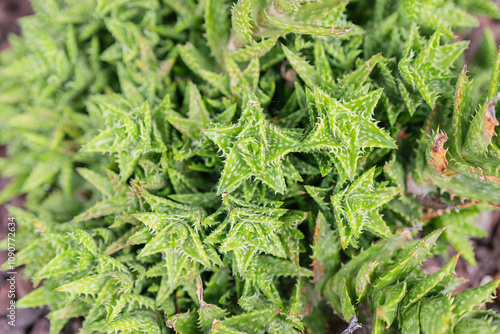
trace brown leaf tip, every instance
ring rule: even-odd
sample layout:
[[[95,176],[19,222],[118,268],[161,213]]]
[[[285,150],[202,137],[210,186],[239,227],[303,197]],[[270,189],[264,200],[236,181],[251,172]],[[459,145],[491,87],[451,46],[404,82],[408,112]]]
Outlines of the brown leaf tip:
[[[446,133],[441,132],[436,134],[434,138],[434,142],[430,150],[430,154],[431,160],[427,163],[432,167],[436,170],[436,171],[444,176],[448,162],[446,158],[446,154],[449,149],[444,149],[444,144],[448,139]]]
[[[325,271],[324,265],[315,258],[314,257],[312,264],[309,265],[313,268],[314,275],[313,280],[312,278],[311,283],[318,283],[324,275]]]
[[[496,135],[495,134],[495,127],[499,125],[499,123],[495,115],[495,104],[498,100],[498,98],[494,98],[488,105],[485,115],[484,124],[486,133],[490,136]]]

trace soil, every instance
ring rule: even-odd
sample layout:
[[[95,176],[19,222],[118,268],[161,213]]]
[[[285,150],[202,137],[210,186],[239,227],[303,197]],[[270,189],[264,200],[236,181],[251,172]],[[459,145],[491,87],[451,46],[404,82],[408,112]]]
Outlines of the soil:
[[[482,215],[477,223],[488,232],[488,237],[474,241],[477,263],[475,268],[462,259],[458,262],[456,270],[457,275],[467,280],[459,289],[461,290],[471,287],[482,285],[491,280],[500,279],[500,210]],[[25,309],[17,309],[16,320],[16,327],[11,327],[6,316],[9,303],[8,293],[9,287],[7,279],[10,275],[5,272],[0,272],[0,333],[19,334],[49,334],[49,323],[45,316],[50,312],[47,308]],[[19,34],[18,18],[33,13],[29,0],[0,0],[0,50],[8,48],[7,34],[12,33]],[[467,39],[471,40],[470,46],[466,53],[466,61],[470,62],[481,40],[484,28],[489,27],[496,37],[497,43],[500,42],[500,21],[479,17],[480,26],[472,30]],[[23,278],[23,268],[18,268],[15,277],[16,299],[20,298],[32,291],[33,287],[31,283]],[[446,263],[442,258],[434,258],[424,262],[424,269],[429,273],[435,272]],[[5,206],[0,206],[0,240],[7,236],[7,224],[8,214]],[[61,333],[76,334],[81,326],[81,319],[74,319],[67,324]],[[331,322],[330,327],[330,333],[340,333],[348,326],[342,322]],[[486,307],[500,312],[500,299],[497,298],[493,303],[489,303]],[[9,205],[22,206],[23,197],[11,200]],[[0,251],[0,264],[4,263],[8,257],[6,251]],[[0,176],[0,190],[10,181]],[[354,332],[358,334],[369,333],[367,326]],[[5,147],[0,147],[0,156],[5,156]],[[450,248],[450,254],[455,253]],[[500,5],[500,0],[495,1]]]
[[[27,0],[0,0],[0,50],[8,48],[7,35],[10,33],[14,33],[19,34],[20,30],[17,21],[18,18],[24,16],[32,14],[33,11],[29,1]]]

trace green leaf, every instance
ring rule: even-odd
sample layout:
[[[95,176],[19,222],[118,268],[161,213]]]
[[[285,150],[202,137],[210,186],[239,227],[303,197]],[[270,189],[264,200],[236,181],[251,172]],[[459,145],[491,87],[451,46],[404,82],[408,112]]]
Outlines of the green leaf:
[[[463,144],[467,131],[469,124],[469,120],[468,109],[470,101],[472,85],[469,79],[466,74],[466,69],[464,68],[461,73],[457,82],[456,86],[455,101],[453,113],[453,119],[454,129],[453,138],[455,150],[457,153],[461,153]]]
[[[482,333],[487,334],[492,334],[498,331],[498,326],[492,326],[491,322],[485,319],[471,318],[465,318],[461,319],[454,328],[454,333],[459,334],[478,334]]]
[[[496,118],[495,105],[498,100],[497,92],[498,90],[498,78],[500,71],[500,53],[499,53],[495,62],[491,76],[487,100],[476,113],[472,118],[466,136],[465,135],[464,147],[468,155],[472,157],[480,157],[486,155],[488,152],[488,148],[492,143],[492,137],[496,135],[494,128],[500,124]],[[468,116],[464,114],[464,118]]]
[[[261,330],[270,320],[280,313],[280,310],[274,309],[265,309],[257,311],[250,312],[224,319],[225,320],[220,321],[221,324],[229,328],[239,331],[249,331],[247,330],[256,331]]]
[[[109,278],[109,276],[105,274],[106,275],[94,275],[88,276],[78,280],[67,283],[57,288],[56,291],[68,292],[72,293],[85,294],[95,294],[99,293],[104,286],[106,282]]]
[[[212,327],[211,326],[212,330],[211,329],[210,334],[244,334],[244,332],[232,329],[222,324],[220,321],[216,320],[215,320]]]
[[[377,316],[381,319],[386,322],[387,325],[386,328],[387,329],[391,326],[395,319],[397,315],[398,309],[398,305],[405,295],[407,289],[406,282],[401,282],[389,287],[385,291],[384,296],[385,300],[384,304],[377,310]]]
[[[77,257],[79,253],[75,250],[71,250],[60,254],[56,256],[40,270],[36,274],[33,278],[38,281],[46,278],[58,276],[69,273],[74,272],[79,270],[77,263]]]
[[[435,274],[429,275],[419,281],[416,285],[411,288],[405,296],[401,304],[404,309],[408,308],[415,303],[419,301],[424,297],[440,283],[445,282],[451,278],[454,272],[460,253],[455,256],[442,268],[437,272]]]
[[[277,192],[284,193],[285,189],[285,182],[282,169],[279,163],[287,153],[300,150],[301,143],[283,131],[266,121],[263,111],[258,102],[250,99],[243,111],[238,124],[231,126],[215,126],[207,128],[203,132],[209,139],[216,143],[226,158],[225,166],[217,187],[217,194],[232,192],[245,180],[252,175]]]
[[[374,276],[373,273],[379,263],[377,259],[374,261],[365,263],[360,269],[356,276],[355,285],[355,291],[358,302],[362,300],[367,292],[367,288],[373,279]]]
[[[500,283],[497,279],[496,281],[492,281],[482,286],[469,289],[461,292],[455,295],[453,313],[459,316],[471,310],[475,307],[481,305],[486,302],[493,300],[496,290]]]
[[[317,218],[314,237],[313,252],[312,256],[313,260],[313,264],[312,265],[314,273],[314,282],[318,283],[330,276],[340,263],[340,241],[336,233],[331,228],[322,212],[320,211]],[[309,188],[307,192],[311,193]]]
[[[472,245],[470,238],[473,237],[485,237],[487,233],[474,224],[474,220],[477,216],[477,210],[473,209],[467,210],[460,210],[460,213],[452,212],[448,215],[436,218],[436,227],[443,227],[448,226],[443,234],[444,238],[458,251],[462,253],[463,258],[472,265],[476,265],[476,262]]]
[[[435,231],[421,240],[414,246],[406,251],[406,253],[401,255],[398,262],[392,265],[387,271],[374,281],[373,286],[374,289],[381,289],[406,276],[411,272],[425,259],[430,255],[430,249],[434,244],[438,237],[441,235],[445,228]]]
[[[187,312],[185,313],[178,314],[171,317],[167,320],[167,326],[171,328],[173,327],[176,333],[183,334],[195,334],[200,333],[196,323],[197,319],[197,312]]]
[[[231,96],[229,89],[229,81],[227,77],[206,69],[211,67],[209,66],[204,66],[206,62],[199,53],[191,44],[188,44],[184,46],[179,46],[178,50],[184,63],[195,73],[216,88],[223,94],[227,96]]]
[[[22,191],[27,192],[35,189],[45,184],[51,184],[54,177],[59,171],[58,167],[54,163],[44,162],[39,162],[24,183],[23,188],[22,186]]]
[[[16,307],[20,309],[26,308],[30,308],[41,307],[45,305],[50,301],[58,300],[58,293],[51,290],[45,286],[42,286],[30,292],[21,298],[16,301]]]
[[[416,87],[432,110],[441,91],[439,81],[445,80],[450,78],[451,74],[449,70],[453,63],[468,46],[468,42],[459,42],[451,44],[447,44],[440,46],[440,40],[443,33],[441,30],[437,30],[431,37],[423,49],[413,61],[413,55],[409,55],[401,60],[398,66],[405,81]]]
[[[95,204],[95,205],[73,218],[72,222],[80,222],[109,215],[120,212],[125,210],[127,206],[125,198],[112,198],[114,199],[104,200]]]
[[[231,13],[232,29],[237,37],[238,41],[244,44],[249,44],[252,40],[252,30],[251,17],[250,17],[252,5],[252,0],[239,0],[233,5]]]
[[[436,296],[422,302],[420,312],[420,325],[423,333],[446,333],[446,332],[450,326],[452,315],[452,301],[450,296]]]
[[[160,327],[155,319],[151,315],[144,313],[137,313],[133,315],[124,315],[116,319],[110,323],[106,325],[104,329],[108,331],[118,331],[120,330],[125,332],[142,331],[149,333],[156,334],[161,333]]]
[[[95,241],[89,233],[83,230],[79,229],[74,232],[75,237],[80,241],[78,242],[82,243],[92,254],[96,254],[98,250],[96,241]]]
[[[397,188],[393,187],[386,187],[374,186],[373,180],[375,171],[375,168],[371,168],[357,179],[348,187],[332,196],[331,199],[334,209],[335,217],[340,233],[342,247],[345,249],[353,240],[359,237],[363,227],[368,226],[372,231],[385,237],[391,236],[391,233],[383,220],[378,213],[378,208],[392,199],[398,192]]]
[[[215,305],[209,304],[204,304],[206,305],[201,305],[198,311],[200,327],[205,331],[212,329],[213,332],[215,326],[213,326],[214,322],[216,323],[218,320],[223,318],[226,316],[227,312],[223,310],[219,307]]]
[[[322,82],[321,76],[308,62],[304,60],[299,56],[294,53],[282,44],[282,48],[290,64],[304,82],[311,88],[317,86],[321,86]]]
[[[327,149],[334,154],[334,160],[342,182],[346,179],[353,180],[362,147],[395,147],[393,141],[380,129],[373,124],[371,117],[376,103],[380,96],[380,92],[375,92],[351,101],[345,104],[329,96],[323,91],[316,87],[313,94],[315,102],[318,107],[318,122],[316,126],[304,141],[303,151],[308,151],[322,149]]]
[[[355,316],[356,312],[354,306],[354,304],[349,294],[350,286],[348,286],[349,282],[350,282],[347,277],[343,281],[339,280],[338,283],[337,290],[339,293],[340,305],[340,309],[345,320],[350,319]]]
[[[414,333],[416,334],[420,334],[421,330],[420,323],[420,307],[421,301],[417,302],[404,311],[402,318],[402,327],[401,329],[403,334],[410,334]]]
[[[306,25],[297,24],[296,22],[290,23],[280,20],[276,19],[273,15],[269,15],[268,11],[264,11],[265,17],[272,25],[283,30],[287,32],[292,32],[298,34],[308,34],[322,36],[331,36],[342,35],[348,33],[353,27],[336,28],[333,26],[328,28],[320,26]]]

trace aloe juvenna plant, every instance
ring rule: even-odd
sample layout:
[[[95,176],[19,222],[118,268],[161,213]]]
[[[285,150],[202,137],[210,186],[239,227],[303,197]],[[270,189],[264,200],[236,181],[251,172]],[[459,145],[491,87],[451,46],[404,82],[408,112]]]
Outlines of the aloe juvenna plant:
[[[481,306],[493,299],[500,281],[454,293],[463,282],[454,272],[459,256],[476,265],[471,239],[486,233],[473,224],[475,216],[500,205],[500,144],[497,115],[500,54],[491,31],[486,30],[478,52],[468,68],[464,66],[464,52],[470,43],[455,36],[478,24],[474,13],[500,19],[500,9],[490,0],[198,0],[32,0],[36,15],[21,19],[22,37],[10,36],[11,49],[0,53],[0,143],[8,145],[8,157],[0,159],[0,173],[12,180],[0,193],[0,203],[24,194],[24,208],[7,207],[18,223],[16,263],[38,288],[16,302],[19,309],[49,305],[50,333],[58,334],[71,317],[84,317],[81,333],[177,333],[182,334],[291,333],[327,333],[332,317],[342,317],[353,330],[362,325],[375,333],[499,333],[500,315]],[[431,256],[442,256],[448,263],[435,273],[427,275],[420,265]],[[458,254],[448,257],[448,243]]]

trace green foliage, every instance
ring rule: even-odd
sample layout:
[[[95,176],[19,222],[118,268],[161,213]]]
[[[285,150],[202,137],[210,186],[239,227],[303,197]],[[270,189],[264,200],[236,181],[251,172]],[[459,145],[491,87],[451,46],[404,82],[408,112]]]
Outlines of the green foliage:
[[[83,333],[115,332],[120,333],[325,333],[334,311],[354,327],[369,323],[374,333],[496,333],[500,328],[500,315],[478,307],[491,300],[499,281],[453,294],[462,280],[453,276],[459,253],[435,274],[425,274],[419,265],[426,259],[440,253],[447,241],[471,264],[476,264],[470,238],[485,235],[474,223],[475,216],[500,204],[500,142],[496,126],[500,57],[493,37],[488,31],[472,64],[469,78],[461,58],[469,42],[454,42],[454,30],[475,26],[473,12],[499,18],[500,11],[491,1],[416,1],[408,0],[348,1],[227,0],[134,0],[32,1],[37,14],[21,19],[22,37],[10,36],[12,48],[0,53],[0,105],[0,143],[8,145],[8,157],[0,160],[1,175],[13,181],[0,192],[0,203],[26,194],[24,208],[8,207],[18,222],[16,235],[17,263],[38,287],[16,303],[18,307],[50,306],[51,333],[58,333],[70,318],[84,316]]]

